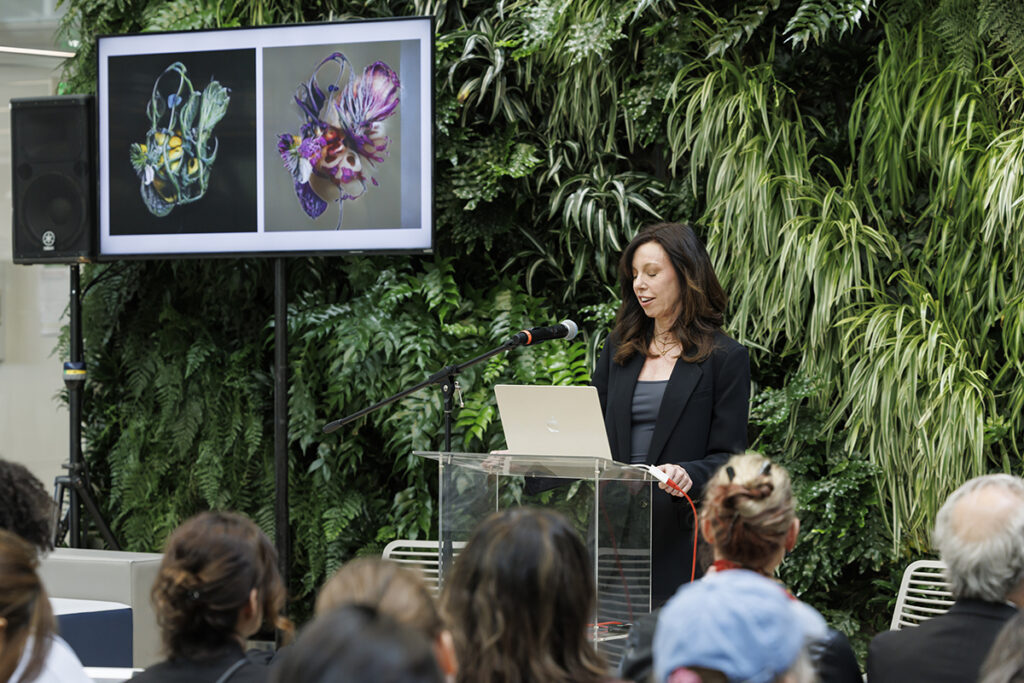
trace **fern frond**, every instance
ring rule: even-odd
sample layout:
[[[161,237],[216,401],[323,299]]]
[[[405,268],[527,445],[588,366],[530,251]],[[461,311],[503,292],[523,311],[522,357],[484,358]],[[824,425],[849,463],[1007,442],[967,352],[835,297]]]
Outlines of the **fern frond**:
[[[182,410],[173,424],[171,432],[172,436],[172,446],[179,454],[185,454],[189,452],[203,422],[204,417],[202,404],[198,398],[191,397],[186,401]]]
[[[215,348],[211,342],[207,339],[199,339],[189,347],[186,357],[185,378],[188,379],[197,368],[214,352]]]
[[[153,4],[142,14],[143,31],[171,31],[194,30],[218,27],[218,21],[216,8],[211,6],[209,2],[197,2],[193,0],[174,0],[160,4]]]
[[[753,2],[736,10],[734,15],[720,26],[712,37],[708,40],[706,58],[712,58],[724,54],[727,50],[741,45],[749,39],[757,28],[761,26],[771,11],[778,9],[781,0],[771,0],[767,2]]]
[[[987,35],[1003,48],[1013,59],[1019,68],[1024,68],[1024,4],[1017,0],[980,0],[978,11],[979,31],[982,35]]]
[[[786,40],[798,48],[806,48],[811,42],[822,43],[831,30],[840,36],[855,29],[866,15],[874,0],[849,0],[829,1],[803,0],[792,18],[788,22],[785,30]]]
[[[932,21],[934,30],[948,51],[957,70],[963,74],[967,74],[974,68],[981,50],[981,43],[979,35],[979,15],[977,3],[973,0],[942,0],[933,15]]]

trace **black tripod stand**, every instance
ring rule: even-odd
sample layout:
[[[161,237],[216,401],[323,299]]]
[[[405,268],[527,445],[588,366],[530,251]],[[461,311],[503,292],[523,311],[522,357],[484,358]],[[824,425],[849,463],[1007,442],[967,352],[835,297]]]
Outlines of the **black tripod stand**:
[[[69,333],[70,361],[64,364],[63,379],[68,391],[70,426],[70,452],[69,461],[61,466],[69,472],[55,478],[54,493],[55,506],[54,547],[58,546],[70,530],[69,546],[78,548],[85,547],[85,531],[80,525],[79,502],[85,508],[109,549],[120,551],[120,547],[102,516],[92,496],[87,466],[82,454],[81,441],[82,388],[86,375],[82,346],[80,284],[79,265],[71,264],[70,272]],[[69,499],[65,507],[65,493]]]

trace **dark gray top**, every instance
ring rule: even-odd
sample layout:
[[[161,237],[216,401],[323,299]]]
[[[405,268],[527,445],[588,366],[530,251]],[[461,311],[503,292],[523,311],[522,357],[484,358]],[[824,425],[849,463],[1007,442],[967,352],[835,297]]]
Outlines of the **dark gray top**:
[[[633,397],[632,406],[631,454],[630,463],[633,464],[646,462],[650,444],[654,431],[657,418],[668,382],[668,379],[657,381],[637,381]]]

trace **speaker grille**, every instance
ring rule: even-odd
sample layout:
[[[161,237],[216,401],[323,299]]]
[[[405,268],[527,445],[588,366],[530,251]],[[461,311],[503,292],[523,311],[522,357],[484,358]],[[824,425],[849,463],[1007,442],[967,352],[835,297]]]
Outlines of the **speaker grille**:
[[[82,183],[61,172],[47,172],[28,183],[22,199],[22,216],[31,245],[45,252],[55,252],[69,249],[74,250],[81,241],[82,233],[87,223],[87,214]]]

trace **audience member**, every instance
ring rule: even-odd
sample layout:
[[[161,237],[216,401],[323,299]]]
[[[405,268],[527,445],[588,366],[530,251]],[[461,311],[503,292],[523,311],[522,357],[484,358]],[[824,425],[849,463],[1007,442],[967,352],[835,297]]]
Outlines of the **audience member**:
[[[800,528],[790,477],[785,468],[756,453],[734,455],[708,482],[700,515],[701,532],[712,550],[713,564],[707,569],[708,575],[743,568],[771,579],[787,553],[795,547]],[[858,683],[862,680],[860,668],[848,639],[836,629],[825,628],[809,645],[813,664],[822,682]],[[656,612],[638,620],[628,640],[626,650],[620,664],[620,675],[635,680],[643,680],[651,668],[650,642],[658,616]],[[801,610],[812,614],[811,621],[824,623],[814,609],[802,604]]]
[[[478,526],[459,555],[445,584],[442,607],[454,637],[458,666],[457,682],[501,681],[505,683],[595,683],[608,680],[607,664],[587,638],[587,626],[595,611],[596,598],[593,571],[585,545],[563,516],[551,510],[522,507],[496,512]]]
[[[0,459],[0,529],[8,530],[26,540],[44,553],[53,548],[53,529],[54,503],[41,482],[23,465]]]
[[[779,584],[755,572],[738,569],[709,575],[696,582],[682,586],[661,610],[654,638],[654,680],[658,683],[729,683],[740,681],[747,683],[812,683],[816,678],[806,652],[807,639],[825,629],[824,621],[801,603],[792,599]]]
[[[348,604],[322,613],[300,634],[295,643],[284,651],[279,660],[271,669],[271,682],[278,683],[441,683],[445,680],[438,666],[431,643],[417,628],[399,622],[369,606]]]
[[[1009,475],[997,474],[974,478],[956,490],[940,509],[936,519],[933,542],[945,564],[956,602],[947,613],[928,620],[915,628],[884,632],[872,639],[868,655],[868,680],[873,683],[927,681],[932,683],[973,681],[977,679],[983,661],[1001,629],[1016,613],[1016,607],[1024,602],[1024,480]]]
[[[35,546],[7,530],[0,530],[0,681],[12,683],[84,683],[89,681],[79,660],[64,641],[54,635],[55,621],[48,597],[37,572],[38,556]]]
[[[433,644],[436,657],[443,673],[450,676],[455,674],[457,668],[452,635],[443,622],[434,599],[419,572],[403,567],[395,562],[376,557],[356,558],[342,566],[323,586],[316,601],[316,612],[319,616],[343,606],[352,604],[370,607],[402,624],[412,627],[427,637]]]
[[[978,683],[1024,683],[1024,612],[1018,611],[1002,628],[983,664],[978,679]]]
[[[223,512],[204,512],[184,522],[168,539],[152,595],[168,659],[151,667],[133,679],[143,683],[166,682],[198,683],[209,681],[237,683],[268,680],[269,667],[255,656],[248,656],[244,650],[246,639],[259,631],[263,625],[280,628],[290,633],[291,624],[279,614],[286,597],[285,588],[277,568],[277,554],[266,535],[251,521],[238,514]]]

